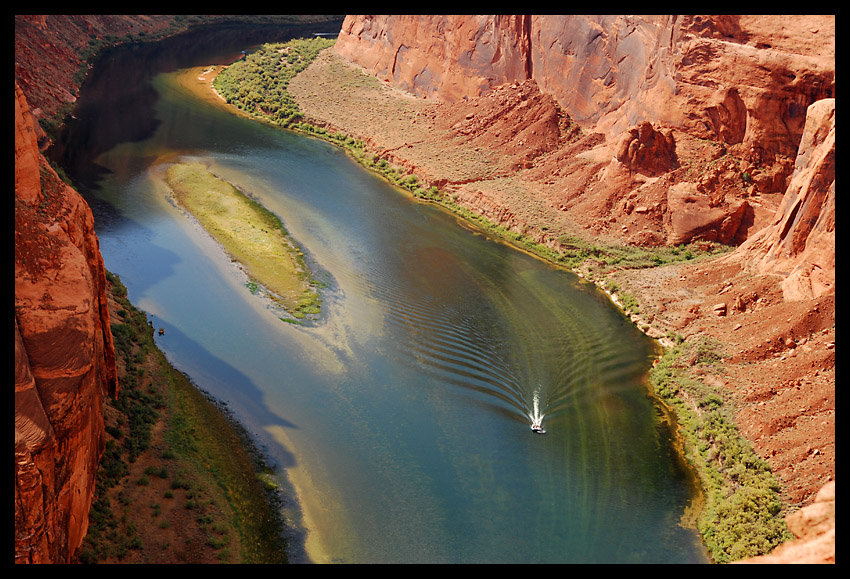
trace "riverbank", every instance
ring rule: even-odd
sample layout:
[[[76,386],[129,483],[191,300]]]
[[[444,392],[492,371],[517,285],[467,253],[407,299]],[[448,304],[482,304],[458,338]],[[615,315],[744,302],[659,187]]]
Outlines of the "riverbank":
[[[116,350],[120,395],[105,405],[106,450],[99,466],[96,492],[90,516],[89,532],[74,561],[78,563],[113,563],[130,564],[287,563],[280,495],[272,477],[273,471],[251,437],[225,407],[200,391],[187,376],[173,368],[153,341],[156,329],[145,313],[127,301],[126,290],[117,277],[109,273],[107,295]]]

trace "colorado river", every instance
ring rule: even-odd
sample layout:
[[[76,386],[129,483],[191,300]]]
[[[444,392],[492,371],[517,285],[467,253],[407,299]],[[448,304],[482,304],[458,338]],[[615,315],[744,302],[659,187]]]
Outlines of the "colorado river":
[[[595,287],[566,272],[470,230],[439,208],[417,202],[360,167],[333,145],[244,119],[200,98],[186,88],[205,66],[223,62],[248,46],[235,35],[215,40],[187,53],[188,42],[177,37],[154,46],[120,50],[98,63],[83,92],[66,145],[76,154],[63,157],[69,173],[85,184],[107,268],[121,277],[132,300],[165,330],[157,345],[200,387],[229,405],[281,468],[281,479],[298,502],[288,514],[307,539],[293,542],[294,561],[378,563],[662,563],[707,562],[696,532],[679,524],[693,491],[643,382],[655,348]],[[171,203],[162,175],[170,162],[198,160],[278,215],[323,284],[321,317],[302,326],[283,322],[265,298],[248,290],[245,275],[193,221]],[[545,436],[529,429],[534,416],[542,418]]]

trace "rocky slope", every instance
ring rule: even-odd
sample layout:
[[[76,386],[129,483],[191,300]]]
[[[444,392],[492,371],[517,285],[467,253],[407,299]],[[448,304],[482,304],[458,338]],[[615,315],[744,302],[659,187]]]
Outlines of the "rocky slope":
[[[15,542],[15,561],[35,563],[68,562],[86,533],[96,471],[104,445],[103,398],[117,393],[115,358],[105,291],[105,271],[90,209],[79,194],[61,180],[38,151],[36,126],[21,89],[15,84]]]
[[[740,429],[773,468],[789,511],[812,504],[819,490],[835,476],[835,361],[834,106],[835,18],[831,16],[656,16],[652,17],[470,16],[348,16],[333,53],[324,55],[289,86],[307,116],[362,138],[382,158],[417,175],[425,186],[438,185],[463,205],[514,231],[558,249],[562,235],[641,245],[720,243],[741,246],[725,258],[640,270],[608,268],[606,275],[638,296],[642,313],[634,319],[653,336],[712,337],[721,343],[726,357],[723,373],[697,376],[734,404]],[[831,532],[817,539],[833,551],[818,560],[834,562],[834,517]],[[807,549],[794,543],[784,550],[787,558]],[[798,536],[808,537],[798,524],[791,525]],[[361,80],[363,73],[379,80],[374,84]]]
[[[129,36],[156,34],[171,30],[174,24],[174,16],[152,15],[15,15],[15,79],[33,107],[32,112],[36,119],[49,118],[64,109],[69,111],[76,99],[80,81],[79,72],[85,61],[86,56],[93,54],[97,46]]]
[[[337,54],[387,83],[419,97],[470,111],[466,124],[492,128],[488,120],[468,105],[510,85],[532,85],[553,102],[547,115],[565,117],[598,140],[580,155],[563,147],[566,136],[531,130],[495,141],[483,133],[479,137],[504,152],[509,145],[527,150],[514,175],[550,205],[570,212],[584,230],[638,244],[680,243],[696,239],[736,244],[767,223],[785,189],[810,103],[834,96],[834,17],[795,17],[793,24],[779,17],[629,16],[348,16],[335,47]],[[675,143],[675,155],[658,149],[657,131]],[[458,127],[458,137],[467,136],[475,127]],[[527,98],[515,98],[516,109],[526,106]],[[514,111],[506,109],[489,118],[500,118]]]
[[[718,337],[727,349],[726,374],[701,377],[735,401],[739,426],[780,478],[783,496],[790,507],[822,504],[816,493],[835,474],[834,233],[834,107],[835,17],[825,16],[609,16],[395,17],[347,17],[334,53],[326,54],[290,85],[306,115],[365,139],[373,151],[454,195],[458,202],[507,227],[557,249],[562,235],[643,245],[704,241],[743,244],[725,260],[608,273],[636,293],[650,334]],[[72,76],[92,29],[119,34],[104,19],[115,18],[114,26],[158,29],[161,23],[134,17],[16,17],[16,286],[16,561],[65,561],[85,531],[93,470],[102,440],[97,409],[104,393],[115,387],[108,318],[102,299],[102,269],[88,211],[38,155],[39,128],[27,113],[24,95],[43,116],[73,100],[76,89]],[[834,519],[826,515],[826,532],[817,536],[834,562]],[[790,546],[783,555],[802,561]]]

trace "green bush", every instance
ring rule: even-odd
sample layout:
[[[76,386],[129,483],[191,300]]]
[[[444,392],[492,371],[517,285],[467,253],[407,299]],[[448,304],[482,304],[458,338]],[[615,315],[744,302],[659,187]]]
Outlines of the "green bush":
[[[649,374],[649,382],[655,394],[675,410],[679,422],[683,427],[686,450],[690,461],[699,473],[706,496],[706,506],[697,523],[705,545],[715,562],[724,563],[768,553],[781,543],[793,537],[785,525],[778,493],[779,489],[767,463],[757,455],[732,421],[722,397],[686,371],[690,359],[700,365],[720,360],[713,342],[702,340],[692,344],[680,343],[665,353]]]
[[[321,50],[333,45],[334,39],[315,37],[294,39],[286,43],[275,43],[262,45],[253,52],[228,67],[218,75],[213,82],[214,87],[227,103],[266,120],[282,126],[295,125],[301,121],[302,115],[295,100],[287,91],[288,84],[293,77],[308,66]],[[318,129],[319,134],[324,134],[326,129]]]

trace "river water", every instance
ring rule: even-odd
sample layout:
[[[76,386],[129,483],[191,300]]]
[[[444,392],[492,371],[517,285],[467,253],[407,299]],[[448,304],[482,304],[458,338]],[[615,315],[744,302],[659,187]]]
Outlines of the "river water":
[[[132,301],[165,330],[157,344],[198,386],[227,404],[280,467],[280,479],[294,499],[286,510],[293,525],[290,558],[296,562],[441,563],[699,563],[708,561],[695,531],[680,524],[693,493],[692,478],[674,453],[663,415],[643,385],[655,348],[597,289],[574,276],[472,230],[435,206],[420,203],[360,167],[333,145],[241,118],[190,90],[205,65],[232,61],[253,39],[232,30],[173,38],[159,44],[115,50],[95,65],[85,86],[72,123],[54,152],[92,205],[106,267],[121,277]],[[248,291],[244,274],[200,228],[170,202],[162,176],[168,164],[181,159],[199,160],[277,213],[324,283],[322,317],[302,326],[282,322],[264,297]],[[530,428],[533,415],[541,415],[546,434],[534,434]]]

